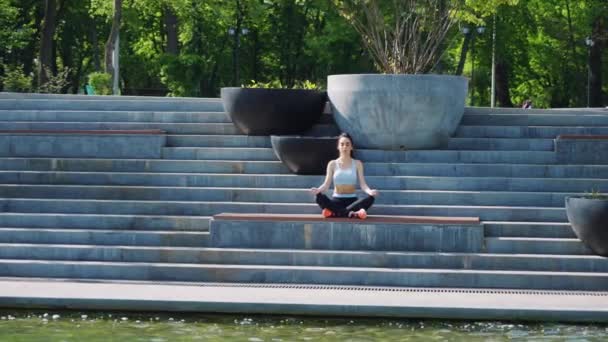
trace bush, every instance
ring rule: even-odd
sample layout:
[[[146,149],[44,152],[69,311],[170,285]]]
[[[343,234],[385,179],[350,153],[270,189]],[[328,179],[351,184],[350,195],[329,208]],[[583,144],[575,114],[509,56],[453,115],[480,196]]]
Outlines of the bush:
[[[59,71],[58,71],[57,75],[53,75],[49,68],[45,68],[46,72],[48,76],[48,81],[40,86],[37,92],[42,93],[59,94],[64,92],[69,83],[69,76],[70,69],[66,67]]]
[[[308,80],[300,81],[296,81],[294,85],[290,87],[283,85],[280,80],[274,80],[266,83],[262,82],[257,82],[252,80],[249,85],[242,86],[248,88],[263,88],[286,89],[294,89],[317,90],[322,90],[322,87]]]
[[[0,80],[3,84],[3,90],[9,92],[31,92],[32,88],[32,83],[33,77],[25,75],[22,65],[18,65],[13,68],[5,66],[6,71],[4,76],[0,77]]]
[[[112,95],[112,77],[110,74],[102,72],[95,72],[88,75],[89,85],[92,86],[96,95]]]

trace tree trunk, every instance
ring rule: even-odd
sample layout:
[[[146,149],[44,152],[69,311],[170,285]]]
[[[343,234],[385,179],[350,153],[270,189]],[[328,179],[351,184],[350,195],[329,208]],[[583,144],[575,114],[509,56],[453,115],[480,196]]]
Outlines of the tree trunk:
[[[466,34],[463,43],[462,47],[459,61],[455,74],[459,76],[462,75],[464,66],[466,61],[466,56],[468,52],[469,47],[472,35],[472,33],[468,33],[470,34]]]
[[[252,69],[252,79],[256,81],[258,80],[258,62],[260,46],[258,33],[256,29],[254,29],[253,31],[252,29],[253,41],[253,54],[252,58],[253,62]]]
[[[164,16],[163,16],[165,28],[166,38],[166,47],[165,52],[169,54],[175,55],[179,54],[178,29],[178,19],[174,11],[168,5],[164,9]]]
[[[38,86],[45,84],[48,80],[47,71],[50,71],[53,67],[53,37],[55,32],[57,11],[56,0],[45,0],[44,18],[40,43],[40,47],[38,71]]]
[[[594,21],[592,31],[593,32],[592,36],[594,39],[594,45],[590,48],[589,55],[589,75],[590,79],[589,82],[590,90],[589,88],[590,95],[589,102],[589,106],[594,107],[599,107],[603,106],[602,81],[602,52],[604,43],[602,39],[598,39],[601,37],[603,25],[601,17],[597,17]]]
[[[116,47],[116,42],[119,34],[121,21],[122,11],[122,0],[114,0],[114,16],[110,34],[105,46],[105,54],[104,58],[105,66],[105,72],[112,75],[112,85],[113,83],[114,72],[113,61],[113,52]]]
[[[500,107],[513,107],[513,103],[511,102],[509,86],[508,77],[508,65],[501,61],[496,62],[496,97]]]
[[[101,65],[100,53],[99,44],[96,25],[92,22],[90,26],[90,33],[89,31],[91,42],[91,48],[93,56],[94,69],[98,72],[102,70]]]

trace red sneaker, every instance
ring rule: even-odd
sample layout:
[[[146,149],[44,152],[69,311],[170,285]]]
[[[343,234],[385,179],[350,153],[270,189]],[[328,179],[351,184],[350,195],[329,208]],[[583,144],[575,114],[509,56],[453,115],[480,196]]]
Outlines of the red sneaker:
[[[333,212],[330,210],[326,208],[322,210],[322,216],[326,218],[328,218],[334,216]]]
[[[367,214],[365,209],[360,209],[359,211],[355,212],[355,216],[362,220],[366,219],[367,218]]]

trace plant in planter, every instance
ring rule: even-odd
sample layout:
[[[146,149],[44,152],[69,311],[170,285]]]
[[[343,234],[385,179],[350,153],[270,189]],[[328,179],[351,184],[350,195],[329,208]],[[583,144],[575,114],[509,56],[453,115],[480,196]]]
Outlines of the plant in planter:
[[[600,193],[596,189],[584,196],[575,197],[575,196],[566,197],[565,202],[566,211],[568,219],[574,232],[579,239],[596,254],[608,257],[608,196]]]
[[[326,92],[315,89],[315,85],[309,82],[300,83],[295,86],[303,89],[286,89],[278,82],[263,84],[253,82],[252,87],[229,87],[221,89],[221,96],[225,109],[238,129],[247,135],[296,134],[301,133],[311,128],[321,118],[326,101]]]
[[[454,132],[463,115],[468,79],[458,76],[436,75],[421,75],[430,71],[439,59],[445,46],[444,40],[450,28],[455,23],[455,14],[462,1],[428,0],[383,1],[379,0],[334,0],[341,13],[360,34],[380,74],[344,75],[329,75],[328,80],[328,94],[336,122],[342,131],[349,132],[360,146],[367,148],[390,149],[415,149],[434,148],[443,145]]]

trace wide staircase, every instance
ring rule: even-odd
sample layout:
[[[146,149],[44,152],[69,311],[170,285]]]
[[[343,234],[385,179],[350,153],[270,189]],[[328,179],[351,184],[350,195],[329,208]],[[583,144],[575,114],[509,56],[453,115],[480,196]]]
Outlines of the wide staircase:
[[[564,208],[564,197],[592,190],[608,191],[608,165],[565,165],[557,163],[553,140],[560,134],[608,134],[608,111],[565,110],[536,110],[468,108],[456,133],[445,149],[424,151],[356,150],[356,156],[365,162],[366,180],[381,193],[369,214],[480,218],[483,237],[479,252],[458,252],[407,250],[359,250],[211,247],[209,229],[212,215],[223,213],[319,214],[308,189],[321,183],[324,177],[291,175],[274,154],[268,137],[241,135],[230,121],[219,99],[192,99],[24,95],[0,93],[0,135],[18,134],[8,131],[126,131],[158,129],[166,132],[166,144],[159,159],[64,158],[60,157],[20,157],[8,151],[0,159],[0,277],[202,282],[274,283],[524,289],[605,291],[608,287],[608,259],[593,255],[571,232]],[[307,135],[332,135],[338,131],[328,114]]]

